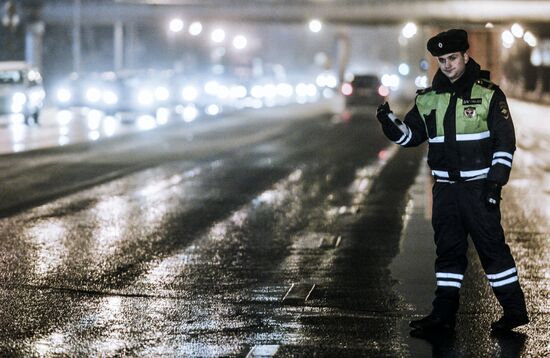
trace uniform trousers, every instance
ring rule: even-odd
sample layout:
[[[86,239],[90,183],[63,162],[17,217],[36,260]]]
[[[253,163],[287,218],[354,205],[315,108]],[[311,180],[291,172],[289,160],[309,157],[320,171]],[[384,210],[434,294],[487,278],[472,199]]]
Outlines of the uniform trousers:
[[[444,319],[454,319],[459,306],[459,292],[467,265],[468,236],[470,236],[478,254],[489,283],[498,301],[502,307],[505,315],[516,314],[526,314],[526,308],[524,296],[518,280],[518,274],[514,259],[507,244],[501,224],[501,215],[499,206],[489,207],[485,202],[485,179],[471,181],[450,183],[444,182],[436,182],[433,187],[433,200],[432,223],[435,234],[436,256],[435,268],[437,285],[432,314]]]

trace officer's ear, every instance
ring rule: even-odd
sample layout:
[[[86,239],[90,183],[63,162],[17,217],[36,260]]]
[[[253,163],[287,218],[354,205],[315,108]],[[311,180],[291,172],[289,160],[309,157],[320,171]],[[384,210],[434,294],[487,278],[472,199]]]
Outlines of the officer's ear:
[[[468,53],[466,52],[463,53],[465,63],[468,63],[469,59],[470,58]]]

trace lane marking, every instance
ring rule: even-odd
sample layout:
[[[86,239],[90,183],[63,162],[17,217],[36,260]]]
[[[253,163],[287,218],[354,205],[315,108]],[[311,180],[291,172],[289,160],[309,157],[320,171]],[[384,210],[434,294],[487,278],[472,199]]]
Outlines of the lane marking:
[[[298,283],[296,284],[292,284],[291,286],[281,301],[285,304],[302,304],[306,302],[317,285],[309,283]]]

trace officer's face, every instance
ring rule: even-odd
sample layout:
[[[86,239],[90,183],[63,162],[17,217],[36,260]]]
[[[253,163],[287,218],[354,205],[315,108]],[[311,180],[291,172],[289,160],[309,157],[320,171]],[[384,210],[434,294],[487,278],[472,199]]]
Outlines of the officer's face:
[[[466,63],[468,62],[469,58],[467,53],[458,52],[455,52],[436,57],[437,58],[440,70],[448,77],[451,82],[455,82],[457,80],[461,77],[465,70]]]

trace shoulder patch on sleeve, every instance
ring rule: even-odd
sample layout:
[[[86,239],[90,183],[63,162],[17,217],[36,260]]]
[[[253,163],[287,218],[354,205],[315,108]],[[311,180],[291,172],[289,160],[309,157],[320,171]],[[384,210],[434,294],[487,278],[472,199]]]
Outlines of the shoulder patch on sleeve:
[[[508,106],[506,102],[507,101],[499,101],[498,105],[499,111],[503,118],[507,120],[510,119],[510,114]]]

